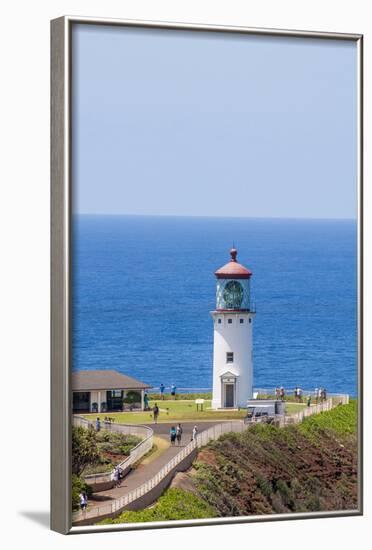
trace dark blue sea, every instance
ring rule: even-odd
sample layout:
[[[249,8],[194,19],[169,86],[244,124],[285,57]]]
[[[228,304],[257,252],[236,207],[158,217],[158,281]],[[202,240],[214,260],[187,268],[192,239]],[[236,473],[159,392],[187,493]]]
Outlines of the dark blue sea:
[[[356,221],[169,217],[115,216],[98,216],[76,215],[73,219],[73,369],[115,369],[158,387],[162,381],[167,387],[174,382],[178,388],[210,389],[212,384],[213,325],[209,312],[215,308],[215,270],[227,262],[233,241],[238,250],[238,260],[253,271],[252,293],[257,312],[254,323],[254,385],[261,388],[282,385],[291,389],[297,384],[307,390],[322,386],[330,392],[347,392],[356,396],[357,365],[356,266]]]

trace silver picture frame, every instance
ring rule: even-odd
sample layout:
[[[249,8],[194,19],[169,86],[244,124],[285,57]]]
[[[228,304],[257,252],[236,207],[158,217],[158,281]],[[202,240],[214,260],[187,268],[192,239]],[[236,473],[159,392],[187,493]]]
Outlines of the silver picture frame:
[[[363,35],[359,34],[225,26],[85,17],[64,16],[51,21],[51,529],[63,534],[103,531],[190,526],[248,522],[277,521],[311,518],[363,515],[363,293],[363,70]],[[71,204],[72,188],[71,165],[72,145],[71,94],[72,64],[72,27],[76,24],[181,30],[216,33],[224,34],[233,33],[282,37],[320,38],[326,40],[345,40],[355,42],[357,47],[357,102],[357,115],[358,125],[357,138],[358,236],[357,313],[358,335],[357,349],[358,377],[358,509],[349,511],[300,513],[258,516],[223,518],[204,520],[176,521],[141,524],[72,527],[71,496],[71,307],[72,300],[71,285]]]

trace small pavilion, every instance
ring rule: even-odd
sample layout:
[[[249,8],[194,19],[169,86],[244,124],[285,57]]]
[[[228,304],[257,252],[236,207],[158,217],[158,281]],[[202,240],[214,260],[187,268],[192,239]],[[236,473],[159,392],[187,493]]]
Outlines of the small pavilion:
[[[139,402],[141,410],[144,410],[144,393],[152,386],[114,370],[80,370],[72,373],[73,409],[73,413],[123,411],[124,400],[130,390],[138,393],[140,397]]]

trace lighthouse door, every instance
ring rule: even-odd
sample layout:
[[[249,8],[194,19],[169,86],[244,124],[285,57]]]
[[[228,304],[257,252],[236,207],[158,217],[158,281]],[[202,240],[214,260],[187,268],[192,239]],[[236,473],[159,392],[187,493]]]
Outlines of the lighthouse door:
[[[225,388],[225,402],[224,407],[229,408],[230,408],[234,407],[234,400],[235,402],[234,395],[234,391],[235,385],[230,383],[224,384]]]

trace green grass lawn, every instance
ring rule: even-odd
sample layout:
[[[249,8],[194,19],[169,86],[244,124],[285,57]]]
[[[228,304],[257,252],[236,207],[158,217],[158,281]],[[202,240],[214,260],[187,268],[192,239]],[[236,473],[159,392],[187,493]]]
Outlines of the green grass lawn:
[[[160,423],[188,421],[195,421],[226,420],[243,419],[247,412],[243,409],[239,411],[215,411],[210,409],[211,405],[211,400],[204,400],[204,411],[197,410],[194,400],[176,400],[172,401],[168,400],[164,401],[156,400],[160,410],[158,421]],[[107,415],[115,419],[116,422],[127,424],[150,424],[154,422],[152,411],[139,412],[127,412],[111,413],[91,414],[83,415],[91,419],[98,416],[103,420]],[[286,413],[291,414],[295,413],[303,409],[307,405],[295,403],[286,403]],[[154,407],[155,401],[149,400],[150,407]]]
[[[304,403],[289,403],[287,402],[285,407],[286,413],[287,415],[293,414],[302,410],[306,407],[306,404]]]
[[[197,410],[194,400],[187,400],[161,401],[156,401],[160,410],[158,421],[160,423],[184,421],[221,420],[243,419],[246,413],[245,410],[237,411],[216,411],[210,410],[211,400],[204,400],[204,411]],[[141,412],[132,412],[110,413],[93,414],[83,415],[89,418],[96,418],[98,415],[102,420],[106,415],[115,418],[115,422],[133,424],[145,424],[154,423],[152,411]],[[150,407],[154,406],[155,401],[149,400]]]

